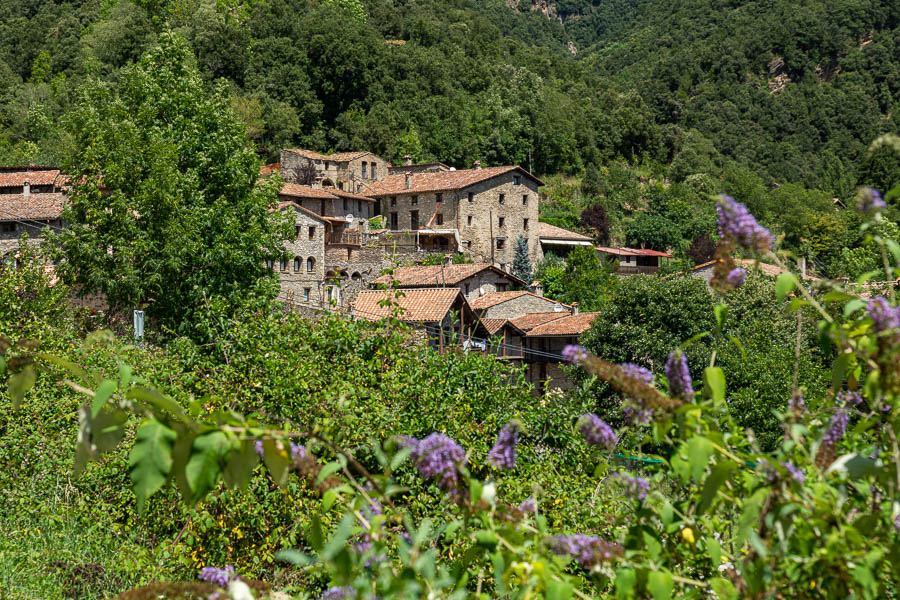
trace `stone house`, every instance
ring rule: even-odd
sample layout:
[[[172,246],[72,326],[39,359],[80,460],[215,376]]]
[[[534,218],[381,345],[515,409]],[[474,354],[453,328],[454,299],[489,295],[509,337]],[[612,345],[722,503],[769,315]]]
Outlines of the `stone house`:
[[[407,172],[418,173],[435,172],[450,171],[454,169],[440,162],[421,163],[413,164],[409,155],[404,155],[404,165],[390,165],[388,168],[388,175],[401,175]]]
[[[522,290],[518,291],[500,291],[487,294],[471,300],[472,309],[483,319],[514,319],[530,313],[555,314],[559,316],[573,313],[578,305],[570,306],[528,291]]]
[[[394,288],[458,287],[470,303],[477,298],[515,287],[526,287],[526,282],[487,263],[474,264],[411,266],[402,266],[394,268],[391,273],[384,274],[372,281],[372,285]]]
[[[39,167],[1,167],[0,172],[0,253],[7,262],[15,262],[21,236],[26,233],[31,241],[41,238],[43,227],[62,228],[61,216],[65,201],[65,195],[61,192],[63,179],[58,169]]]
[[[426,236],[434,247],[450,251],[458,239],[458,250],[476,261],[492,264],[505,271],[511,268],[517,237],[525,235],[532,263],[542,257],[538,232],[538,188],[544,184],[522,168],[515,166],[482,168],[477,166],[472,169],[390,175],[369,187],[365,193],[381,201],[381,213],[386,219],[388,228],[393,232],[410,232],[421,238]]]
[[[315,304],[321,304],[326,293],[324,273],[326,268],[325,251],[329,223],[320,215],[294,202],[283,202],[279,203],[279,210],[286,213],[293,213],[295,224],[295,238],[284,245],[288,256],[280,260],[277,265],[273,260],[268,266],[279,273],[281,288],[280,297],[288,301]]]
[[[615,248],[596,246],[601,262],[613,261],[615,273],[620,275],[643,274],[655,274],[659,272],[660,258],[672,258],[671,254],[659,251],[646,249]]]
[[[593,241],[591,237],[564,229],[547,223],[541,222],[539,225],[539,237],[542,253],[546,255],[551,252],[561,257],[565,257],[573,249],[579,246],[593,247]]]
[[[366,193],[367,188],[388,176],[388,162],[370,152],[364,151],[335,153],[330,155],[324,155],[310,150],[296,149],[283,149],[280,156],[280,172],[286,182],[308,185],[324,188],[332,188],[353,193]]]

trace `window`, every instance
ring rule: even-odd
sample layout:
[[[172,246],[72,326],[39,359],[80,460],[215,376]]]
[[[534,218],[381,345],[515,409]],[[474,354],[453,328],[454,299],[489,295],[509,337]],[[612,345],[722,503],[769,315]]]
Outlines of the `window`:
[[[528,202],[528,194],[523,194],[522,198],[522,202],[523,206],[527,206]]]
[[[395,207],[397,199],[396,196],[392,196],[391,198],[390,196],[390,207]]]
[[[523,228],[524,230],[528,230],[529,223],[529,219],[528,218],[524,218],[526,219],[523,219]]]
[[[417,195],[413,195],[411,199],[411,205],[417,205],[418,201],[418,197]]]
[[[355,281],[360,281],[362,278],[361,274],[358,272],[354,272],[351,277],[352,280]]]
[[[329,167],[329,161],[325,160],[327,161],[324,161],[324,168],[327,170]]]
[[[474,216],[471,215],[467,216],[467,224],[468,226],[472,226],[473,222],[473,217]]]
[[[496,247],[497,249],[501,249],[505,248],[505,238],[497,238],[496,241]]]
[[[443,194],[439,193],[437,194],[436,195],[436,202],[438,203],[442,202],[442,195]]]
[[[307,259],[307,271],[308,273],[316,271],[315,270],[315,260],[312,256]]]
[[[442,213],[438,213],[436,216],[436,224],[439,225],[443,225],[443,215]]]
[[[505,194],[500,194],[499,197],[499,204],[502,205],[505,203]]]
[[[349,212],[348,204],[348,200],[346,198],[344,199],[343,200],[343,210],[345,213]]]
[[[410,229],[415,230],[419,228],[419,211],[410,211]]]
[[[367,178],[367,162],[363,161],[362,164],[362,178],[365,179]]]
[[[288,268],[288,260],[286,257],[282,257],[280,261],[280,270],[285,272]]]
[[[467,296],[470,292],[470,284],[466,283],[465,286],[465,293]]]
[[[302,263],[302,259],[299,257],[295,257],[293,262],[294,262],[293,268],[294,272],[299,272],[301,269]]]
[[[266,261],[266,265],[270,270],[274,270],[274,260],[272,259],[267,259]]]
[[[304,301],[309,301],[311,296],[311,288],[307,287],[303,290]]]
[[[296,225],[295,228],[295,239],[299,239],[301,231],[301,227],[300,225]]]
[[[311,240],[315,239],[316,233],[316,227],[314,226],[309,226],[308,231],[308,236],[310,240]]]
[[[506,269],[506,263],[500,263],[499,266],[500,269],[505,271]],[[505,289],[504,290],[501,291],[505,291]],[[503,287],[505,288],[505,286]],[[498,287],[499,289],[499,286]]]
[[[343,190],[343,183],[342,181],[338,181],[338,188],[339,190]]]
[[[395,231],[399,229],[398,220],[398,212],[390,212],[390,229]]]
[[[474,193],[472,192],[468,192],[468,202],[473,202],[474,198]]]
[[[507,284],[505,283],[497,283],[496,286],[497,291],[498,291],[502,292],[507,290]],[[505,264],[501,262],[500,267],[502,271],[505,267]]]
[[[362,212],[362,207],[361,200],[358,200],[356,201],[357,205],[357,214],[361,214]]]
[[[499,217],[498,220],[498,226],[501,228],[503,228],[505,223],[505,217]]]
[[[16,231],[16,222],[5,222],[0,225],[0,232],[7,233],[11,233]]]
[[[521,181],[521,176],[517,175],[515,175],[514,178],[514,185],[520,185]]]

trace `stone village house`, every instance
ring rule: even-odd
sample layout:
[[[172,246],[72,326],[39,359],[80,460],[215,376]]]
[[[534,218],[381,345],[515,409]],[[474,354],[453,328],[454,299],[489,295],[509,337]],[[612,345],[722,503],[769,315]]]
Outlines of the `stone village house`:
[[[27,234],[32,243],[41,239],[43,227],[58,228],[62,226],[61,216],[66,196],[62,193],[64,178],[56,168],[31,166],[29,167],[0,167],[0,255],[7,264],[15,264],[22,234]]]

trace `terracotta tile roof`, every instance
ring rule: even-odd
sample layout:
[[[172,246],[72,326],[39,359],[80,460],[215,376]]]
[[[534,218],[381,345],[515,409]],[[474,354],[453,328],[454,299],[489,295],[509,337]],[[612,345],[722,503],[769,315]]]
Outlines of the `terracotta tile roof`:
[[[58,219],[61,215],[65,201],[65,196],[61,193],[42,193],[29,195],[17,194],[0,194],[0,221],[11,221],[23,219],[35,219],[39,220]]]
[[[368,196],[352,193],[338,189],[327,188],[327,191],[335,196],[343,198],[356,199],[372,202],[377,201],[373,198]]]
[[[0,172],[0,187],[23,186],[26,180],[32,185],[51,185],[56,181],[60,174],[59,169],[48,169],[44,170]]]
[[[672,258],[671,254],[654,250],[646,249],[616,248],[597,246],[596,249],[607,254],[622,256],[654,256]]]
[[[437,265],[397,267],[393,270],[393,274],[384,274],[375,279],[372,283],[390,285],[395,280],[400,287],[438,287],[444,285],[455,285],[486,270],[492,270],[502,275],[510,281],[519,285],[525,285],[525,283],[514,276],[485,263],[475,264]]]
[[[322,199],[334,200],[340,198],[346,198],[363,200],[371,202],[376,200],[370,197],[339,190],[335,188],[315,188],[303,185],[291,183],[285,183],[278,194],[284,196],[303,198]]]
[[[399,318],[405,321],[418,322],[440,322],[446,315],[461,294],[459,288],[425,288],[405,290],[395,298],[394,292],[387,290],[365,290],[360,293],[352,308],[355,315],[360,318],[368,320],[379,320],[390,315],[399,306],[401,311]],[[381,302],[390,298],[393,306],[381,306]]]
[[[592,242],[592,238],[588,236],[584,235],[551,225],[550,223],[539,222],[539,237],[542,238]]]
[[[286,149],[285,151],[315,160],[327,160],[337,162],[348,162],[354,159],[371,153],[367,151],[362,151],[335,153],[328,155],[324,155],[314,151],[302,149]]]
[[[763,274],[772,277],[776,277],[787,270],[777,266],[765,263],[757,263],[752,259],[735,259],[735,263],[746,270],[750,271],[757,267]],[[704,269],[713,267],[718,261],[717,259],[695,266],[693,269],[694,272]],[[818,282],[819,278],[808,275],[803,279]]]
[[[389,165],[389,169],[396,170],[400,170],[404,168],[411,168],[411,169],[427,167],[440,167],[445,170],[450,170],[451,167],[441,162],[428,162],[424,163],[417,163],[409,165],[392,165],[394,164]]]
[[[592,322],[599,313],[593,312],[586,312],[573,315],[566,315],[561,318],[549,321],[534,327],[525,333],[527,337],[560,336],[574,336],[582,334],[589,329]]]
[[[480,319],[480,322],[484,327],[488,335],[493,335],[499,331],[509,321],[506,319],[498,318],[496,319]]]
[[[262,177],[268,176],[276,173],[280,173],[280,168],[281,166],[279,162],[266,164],[260,167],[259,174]]]
[[[519,171],[524,175],[536,181],[540,185],[544,184],[525,170],[515,166],[504,166],[462,170],[421,173],[413,173],[411,177],[411,187],[407,190],[405,174],[390,175],[376,182],[367,189],[369,195],[377,197],[394,194],[403,194],[458,190],[512,171]]]
[[[525,290],[514,291],[494,292],[486,294],[470,301],[470,306],[475,310],[486,309],[499,304],[527,295],[542,299],[550,305],[559,305],[567,309],[571,309],[571,306],[565,304],[549,298],[541,296]]]
[[[325,222],[327,218],[320,215],[311,210],[301,206],[295,202],[291,201],[283,201],[278,203],[278,210],[283,210],[286,208],[292,208],[316,219],[320,221]]]
[[[568,316],[570,313],[563,311],[557,312],[529,313],[511,320],[510,323],[521,330],[528,331],[538,326],[548,322]]]

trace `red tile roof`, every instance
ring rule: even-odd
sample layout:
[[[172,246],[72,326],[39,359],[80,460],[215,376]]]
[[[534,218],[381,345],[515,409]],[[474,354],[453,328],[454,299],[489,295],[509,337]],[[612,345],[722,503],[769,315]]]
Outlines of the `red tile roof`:
[[[757,267],[763,274],[772,277],[776,277],[787,270],[777,266],[765,263],[759,263],[752,259],[735,259],[734,262],[739,266],[749,271]],[[707,268],[714,267],[718,259],[695,266],[692,271],[698,271]],[[804,279],[814,281],[820,280],[819,278],[807,275]]]
[[[43,220],[60,218],[65,201],[65,196],[60,193],[42,193],[29,195],[17,194],[0,194],[0,221],[12,221],[24,219],[32,219]]]
[[[371,153],[367,151],[362,151],[335,153],[328,155],[324,155],[314,151],[302,149],[286,149],[285,151],[303,156],[303,157],[315,160],[327,160],[337,162],[347,162]]]
[[[584,235],[551,225],[550,223],[539,222],[539,237],[542,238],[592,242],[592,238],[588,236]]]
[[[278,203],[278,210],[283,210],[286,208],[292,208],[303,213],[315,218],[316,219],[323,222],[329,219],[320,215],[311,210],[301,206],[295,202],[291,201],[283,201]]]
[[[367,189],[369,195],[377,197],[394,194],[405,194],[459,190],[480,182],[514,171],[518,171],[543,186],[542,182],[520,167],[516,166],[502,166],[477,169],[420,173],[412,173],[411,178],[411,187],[407,190],[406,183],[406,174],[400,174],[390,175],[376,182]]]
[[[499,331],[508,321],[508,319],[498,318],[496,319],[480,319],[480,322],[484,327],[488,335],[493,335]]]
[[[440,265],[431,265],[398,267],[394,269],[392,274],[383,274],[372,282],[375,284],[391,285],[394,280],[401,287],[438,287],[444,285],[455,285],[486,270],[492,270],[519,285],[525,285],[525,282],[512,275],[485,263],[476,264]]]
[[[339,190],[335,188],[315,188],[303,185],[291,183],[285,183],[278,194],[284,196],[303,198],[322,199],[334,200],[340,198],[347,198],[363,200],[371,202],[376,200],[370,197]]]
[[[588,330],[593,320],[600,313],[592,312],[586,312],[573,315],[566,315],[561,318],[552,320],[536,326],[526,332],[526,337],[565,336],[576,336],[581,334]]]
[[[570,310],[570,306],[549,298],[544,297],[525,290],[514,291],[494,292],[486,294],[470,301],[470,306],[476,310],[486,309],[499,304],[527,295],[542,299],[550,305],[559,305]]]
[[[387,290],[365,290],[360,293],[352,308],[353,312],[357,317],[368,320],[379,320],[390,315],[399,307],[400,311],[399,318],[404,321],[419,322],[440,322],[447,314],[461,294],[459,288],[425,288],[404,290],[395,296],[393,291]],[[381,306],[386,299],[392,301],[390,306]]]
[[[259,175],[263,177],[276,173],[280,173],[280,162],[266,164],[260,167]]]
[[[360,194],[352,193],[338,189],[328,188],[327,191],[335,196],[343,198],[356,199],[372,202],[376,201],[374,198]]]
[[[43,170],[4,172],[0,172],[0,187],[4,187],[23,186],[26,180],[31,185],[51,185],[56,181],[60,174],[59,169],[48,169]]]
[[[538,326],[548,322],[568,316],[570,313],[566,311],[554,312],[530,313],[510,320],[511,324],[523,331],[528,331]]]
[[[605,253],[620,256],[654,256],[672,258],[671,254],[664,252],[646,249],[616,248],[597,246],[597,250]]]

